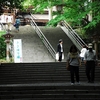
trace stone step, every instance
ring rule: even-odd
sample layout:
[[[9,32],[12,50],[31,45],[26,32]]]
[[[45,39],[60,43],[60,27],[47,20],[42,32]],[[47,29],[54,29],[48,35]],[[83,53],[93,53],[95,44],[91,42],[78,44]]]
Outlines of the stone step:
[[[0,84],[17,84],[32,83],[36,83],[43,82],[41,83],[45,82],[43,83],[49,82],[53,83],[54,82],[70,82],[70,72],[66,70],[65,66],[66,62],[60,62],[62,63],[56,62],[50,62],[48,63],[8,63],[2,64],[0,68],[1,68],[0,73]],[[79,71],[80,77],[80,81],[84,81],[86,82],[87,80],[85,72],[85,68],[83,64],[83,67],[80,67],[80,73]],[[96,67],[95,79],[98,83],[100,80],[100,67]]]
[[[61,82],[58,86],[57,82],[54,86],[54,84],[50,84],[50,82],[47,86],[46,84],[41,85],[41,82],[39,86],[39,84],[35,84],[31,85],[33,84],[22,85],[24,84],[20,85],[4,85],[0,86],[0,99],[3,100],[9,100],[7,99],[14,100],[25,100],[23,99],[30,100],[34,99],[37,100],[52,100],[50,99],[56,100],[60,100],[64,99],[69,100],[84,100],[82,99],[86,100],[88,99],[91,100],[99,100],[100,96],[100,86],[90,85],[92,86],[86,85],[88,86],[83,85],[73,86],[66,84],[62,84]]]
[[[71,87],[70,80],[70,72],[66,70],[65,66],[66,64],[66,62],[60,62],[62,63],[56,62],[47,62],[45,63],[5,63],[1,64],[0,69],[0,100],[40,100],[63,100],[99,100],[100,98],[100,72],[100,67],[96,67],[96,82],[94,83],[87,83],[86,79],[84,63],[80,69],[80,85],[75,84],[72,86]]]

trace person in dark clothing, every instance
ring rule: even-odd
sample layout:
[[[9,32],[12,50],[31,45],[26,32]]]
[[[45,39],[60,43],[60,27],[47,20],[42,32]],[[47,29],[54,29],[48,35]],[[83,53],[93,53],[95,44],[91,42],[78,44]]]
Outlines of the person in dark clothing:
[[[88,83],[94,83],[95,75],[95,68],[97,60],[96,52],[97,51],[93,50],[92,45],[92,43],[89,43],[88,48],[89,49],[85,52],[84,61],[84,62],[86,66],[86,74],[88,81]]]
[[[61,62],[62,60],[63,48],[63,40],[61,39],[60,38],[59,43],[57,46],[57,53],[59,53],[59,57],[58,61]]]
[[[18,16],[17,15],[15,22],[15,27],[18,32],[19,30],[20,20]]]

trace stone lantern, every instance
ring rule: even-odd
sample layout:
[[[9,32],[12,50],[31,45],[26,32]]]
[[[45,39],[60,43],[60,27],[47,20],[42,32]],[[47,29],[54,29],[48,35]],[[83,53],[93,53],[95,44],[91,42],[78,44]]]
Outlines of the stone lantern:
[[[61,13],[62,13],[63,9],[63,5],[64,7],[65,5],[63,0],[61,0],[61,3],[57,5],[56,6],[56,10]]]
[[[9,61],[9,46],[10,40],[13,36],[13,35],[7,32],[7,33],[1,36],[5,38],[6,48],[6,60]]]

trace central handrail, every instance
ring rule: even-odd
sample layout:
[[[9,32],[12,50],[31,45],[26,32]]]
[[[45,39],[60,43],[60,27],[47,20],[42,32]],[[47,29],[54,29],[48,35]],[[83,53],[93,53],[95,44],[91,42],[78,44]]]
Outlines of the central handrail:
[[[34,29],[44,44],[54,59],[56,59],[55,54],[56,56],[56,51],[54,49],[51,45],[50,43],[44,35],[43,33],[37,25],[33,19],[34,19],[34,17],[31,13],[30,17],[31,19],[31,24]]]
[[[87,46],[87,45],[79,36],[72,28],[66,21],[62,21],[63,28],[62,26],[62,28],[67,35],[72,41],[80,51],[81,51],[81,50],[84,44],[85,45]]]

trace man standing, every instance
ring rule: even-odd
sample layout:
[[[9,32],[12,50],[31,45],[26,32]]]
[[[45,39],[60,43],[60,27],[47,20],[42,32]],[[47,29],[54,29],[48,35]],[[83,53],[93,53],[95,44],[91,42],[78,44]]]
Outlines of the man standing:
[[[86,74],[88,81],[88,83],[94,83],[95,75],[95,68],[97,59],[96,52],[97,51],[93,50],[92,43],[89,43],[88,45],[88,49],[85,53],[84,60],[86,67]]]
[[[61,39],[60,38],[59,43],[57,46],[57,52],[59,53],[59,57],[58,61],[61,62],[62,60],[63,48],[63,40]]]
[[[8,30],[11,30],[11,26],[13,19],[11,15],[9,14],[6,20],[7,20]]]

